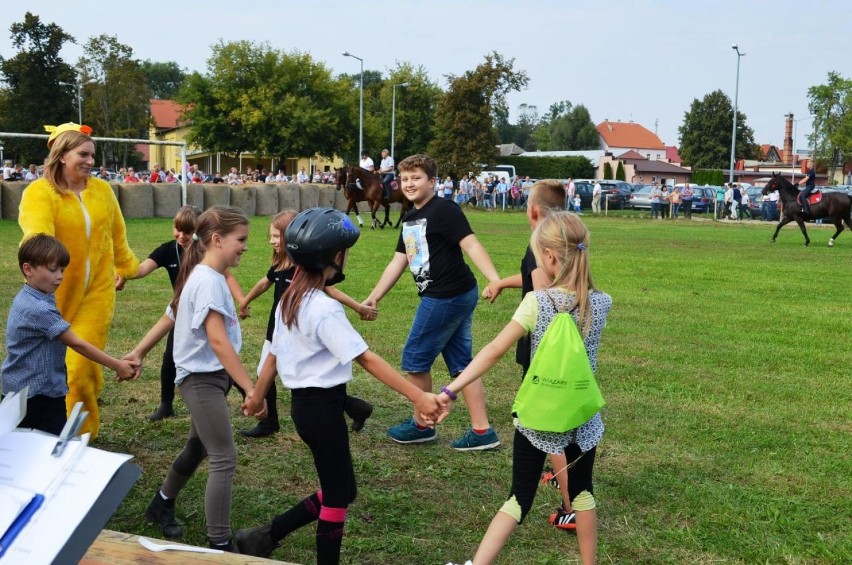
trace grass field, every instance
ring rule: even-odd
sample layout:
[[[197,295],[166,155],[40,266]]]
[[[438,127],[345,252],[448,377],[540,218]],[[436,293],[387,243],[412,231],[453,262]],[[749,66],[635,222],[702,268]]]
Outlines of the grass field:
[[[607,431],[599,448],[596,475],[601,563],[852,563],[852,387],[850,383],[852,319],[849,282],[852,271],[852,234],[846,232],[832,250],[825,246],[831,232],[812,228],[812,246],[804,249],[799,231],[788,226],[775,245],[768,244],[773,227],[759,222],[658,222],[627,215],[602,218],[583,216],[592,233],[590,253],[596,285],[612,295],[614,303],[598,356],[598,380],[609,405],[603,410]],[[406,401],[358,369],[350,391],[375,403],[376,410],[363,431],[350,436],[360,493],[350,511],[343,551],[344,562],[354,564],[441,564],[468,559],[508,489],[511,470],[511,401],[519,383],[519,370],[510,354],[485,377],[489,414],[504,444],[501,450],[475,454],[454,452],[447,445],[469,425],[461,406],[440,429],[437,443],[415,447],[398,446],[387,439],[386,429],[409,413]],[[177,401],[178,417],[154,425],[145,419],[158,402],[160,346],[150,354],[142,379],[132,383],[107,382],[103,394],[103,428],[96,446],[133,454],[145,473],[107,527],[157,537],[160,532],[142,520],[143,510],[184,441],[189,422],[186,407]],[[261,441],[238,438],[239,464],[235,480],[233,528],[259,525],[318,487],[312,464],[289,419],[289,394],[279,392],[283,432]],[[501,555],[502,564],[560,564],[577,560],[576,537],[552,529],[545,521],[559,500],[555,489],[541,487],[533,510]],[[166,274],[161,270],[120,292],[108,351],[119,356],[131,348],[161,313],[171,294]],[[372,348],[396,366],[418,298],[408,274],[380,304],[379,320],[369,323],[351,318]],[[517,270],[529,233],[524,214],[469,212],[470,221],[503,277]],[[352,253],[343,290],[357,299],[365,298],[393,253],[396,231],[365,231]],[[0,221],[0,315],[3,321],[21,280],[15,257],[20,231],[14,222]],[[494,304],[480,303],[474,318],[475,350],[488,342],[511,317],[521,293],[508,291]],[[190,543],[205,545],[202,499],[207,467],[202,467],[177,504]],[[267,218],[253,218],[250,248],[235,274],[247,290],[268,268]],[[245,321],[242,359],[252,374],[262,344],[272,292],[254,302],[253,317]],[[172,234],[168,220],[130,220],[128,226],[130,244],[141,259]],[[313,528],[306,528],[286,539],[273,557],[301,563],[314,562]],[[238,395],[232,394],[233,422],[237,430],[254,424],[237,413]],[[435,367],[436,384],[448,380],[446,369],[440,360]]]

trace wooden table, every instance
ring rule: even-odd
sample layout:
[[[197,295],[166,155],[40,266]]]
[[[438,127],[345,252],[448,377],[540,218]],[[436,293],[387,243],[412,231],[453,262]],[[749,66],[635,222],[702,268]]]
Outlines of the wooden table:
[[[105,529],[101,532],[80,562],[81,565],[111,565],[134,564],[171,565],[192,563],[193,564],[244,564],[253,565],[286,563],[262,558],[230,553],[215,554],[174,551],[153,552],[140,545],[136,535],[118,532]],[[174,543],[175,542],[153,539],[158,544]],[[296,565],[290,563],[286,565]]]

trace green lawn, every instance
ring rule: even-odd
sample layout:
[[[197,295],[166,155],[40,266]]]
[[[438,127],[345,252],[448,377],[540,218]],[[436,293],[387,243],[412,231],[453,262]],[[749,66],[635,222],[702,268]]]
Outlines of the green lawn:
[[[834,249],[825,247],[831,231],[811,228],[812,246],[806,249],[796,227],[786,227],[775,245],[768,243],[774,227],[760,222],[654,222],[632,213],[604,218],[584,217],[592,233],[590,252],[595,283],[615,299],[598,357],[598,381],[609,404],[604,410],[607,432],[599,448],[596,475],[601,562],[627,563],[847,563],[852,561],[852,420],[850,275],[852,271],[852,234],[845,232]],[[511,470],[511,400],[519,383],[519,370],[510,354],[485,377],[490,418],[505,444],[500,451],[456,454],[447,445],[468,426],[463,406],[440,428],[437,443],[407,448],[388,441],[385,429],[407,415],[408,403],[359,369],[350,390],[377,405],[363,432],[350,436],[360,491],[350,512],[343,549],[344,562],[355,564],[441,564],[471,557],[485,528],[507,493]],[[156,537],[159,533],[142,519],[145,506],[183,443],[188,427],[188,410],[178,401],[178,417],[154,425],[145,419],[158,401],[159,347],[150,354],[142,379],[133,383],[107,382],[103,395],[103,426],[97,447],[132,453],[145,472],[108,527]],[[237,439],[240,460],[235,480],[233,528],[257,525],[318,488],[311,460],[289,421],[288,395],[280,392],[283,432],[264,440]],[[577,559],[576,537],[552,529],[545,521],[558,502],[556,490],[541,486],[534,509],[503,552],[500,564],[562,564]],[[119,355],[130,349],[162,312],[171,295],[167,275],[160,271],[120,292],[108,351]],[[373,349],[397,366],[417,299],[412,281],[406,274],[380,305],[379,320],[369,323],[351,318]],[[523,214],[469,212],[472,225],[503,276],[516,272],[530,232]],[[361,300],[367,295],[394,251],[396,231],[365,231],[352,253],[343,290]],[[20,233],[15,222],[0,222],[1,319],[21,281],[15,255]],[[496,304],[480,303],[473,322],[476,351],[498,333],[519,303],[520,292],[506,292]],[[266,272],[269,258],[266,217],[252,220],[250,249],[235,273],[246,290]],[[202,499],[207,468],[202,467],[177,504],[190,543],[205,545]],[[253,374],[264,334],[272,292],[254,302],[254,316],[244,322],[243,361]],[[130,244],[141,258],[172,234],[169,220],[130,220]],[[287,538],[274,557],[302,563],[314,562],[312,527]],[[253,423],[237,414],[238,395],[232,395],[234,427],[245,428]],[[439,360],[435,368],[436,383],[446,382],[447,370]]]

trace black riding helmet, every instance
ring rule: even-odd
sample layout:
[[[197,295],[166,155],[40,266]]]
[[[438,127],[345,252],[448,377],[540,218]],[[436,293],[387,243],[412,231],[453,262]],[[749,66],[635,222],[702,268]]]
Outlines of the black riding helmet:
[[[316,271],[332,265],[339,273],[342,267],[334,262],[338,253],[352,247],[360,237],[360,231],[343,212],[330,208],[311,208],[300,212],[290,223],[285,232],[287,251],[295,264],[308,270]]]

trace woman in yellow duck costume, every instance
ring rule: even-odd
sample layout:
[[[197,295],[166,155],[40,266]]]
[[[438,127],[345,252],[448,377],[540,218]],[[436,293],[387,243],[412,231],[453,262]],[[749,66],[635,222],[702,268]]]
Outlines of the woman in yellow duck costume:
[[[129,248],[123,216],[113,190],[107,182],[90,176],[95,163],[95,145],[90,136],[91,128],[72,123],[45,127],[51,134],[48,142],[49,154],[45,162],[43,177],[33,182],[24,190],[19,211],[19,222],[25,238],[33,234],[42,233],[54,236],[68,248],[71,259],[56,294],[56,303],[61,314],[78,336],[99,348],[104,349],[113,316],[116,293],[116,277],[131,278],[138,272],[139,261]],[[69,392],[65,398],[68,410],[81,400],[89,415],[81,431],[97,436],[100,424],[97,400],[103,385],[102,367],[69,349],[66,358]]]

